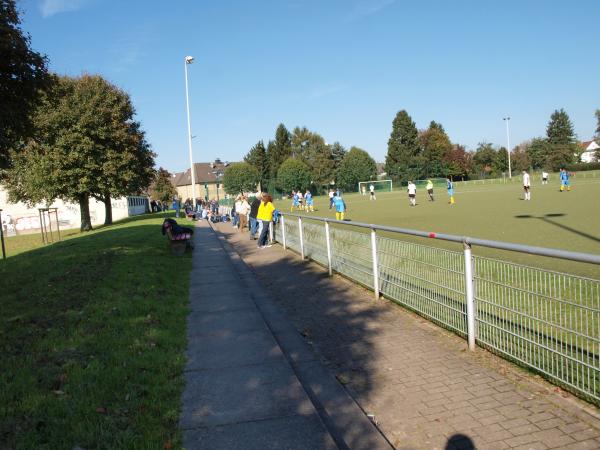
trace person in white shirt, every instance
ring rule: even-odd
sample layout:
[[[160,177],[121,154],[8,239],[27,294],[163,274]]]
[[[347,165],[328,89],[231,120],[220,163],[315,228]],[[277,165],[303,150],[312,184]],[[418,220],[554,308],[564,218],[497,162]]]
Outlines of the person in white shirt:
[[[531,199],[530,186],[530,175],[524,169],[523,174],[523,180],[524,196],[524,200],[528,200],[527,201]]]
[[[376,200],[375,192],[375,188],[373,184],[370,184],[369,188],[370,194],[370,200]]]
[[[410,205],[411,206],[416,206],[416,185],[411,181],[409,181],[408,184],[407,189]]]
[[[304,198],[302,192],[299,190],[298,189],[297,196],[298,194],[299,204],[299,208],[300,210],[304,210]]]
[[[545,170],[542,173],[542,183],[543,185],[548,183],[548,179],[549,175]]]
[[[244,231],[247,225],[248,221],[248,215],[250,211],[250,206],[245,196],[242,196],[240,201],[236,203],[236,211],[239,216],[239,228],[240,232]]]
[[[335,192],[333,188],[329,190],[329,209],[332,209],[334,196],[335,196]]]

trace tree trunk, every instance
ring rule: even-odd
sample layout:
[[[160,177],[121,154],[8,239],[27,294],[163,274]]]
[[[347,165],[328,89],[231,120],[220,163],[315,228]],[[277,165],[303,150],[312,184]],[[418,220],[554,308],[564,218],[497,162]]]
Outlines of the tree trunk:
[[[113,223],[112,210],[111,198],[109,193],[105,193],[104,196],[103,200],[105,207],[105,218],[104,225],[110,225]]]
[[[89,194],[82,194],[79,198],[79,202],[81,219],[81,223],[80,230],[83,231],[88,231],[92,230],[91,218],[89,208]]]

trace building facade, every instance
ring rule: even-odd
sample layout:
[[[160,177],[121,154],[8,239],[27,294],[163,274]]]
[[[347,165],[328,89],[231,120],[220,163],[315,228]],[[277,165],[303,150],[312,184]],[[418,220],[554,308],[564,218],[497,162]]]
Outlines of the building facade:
[[[596,156],[596,152],[600,149],[600,147],[594,140],[590,141],[582,142],[579,144],[582,151],[580,158],[582,162],[586,163],[597,162],[598,160]]]
[[[223,188],[222,181],[225,169],[230,164],[217,159],[213,162],[207,163],[194,163],[195,177],[195,192],[192,192],[191,175],[190,169],[172,175],[172,182],[177,191],[179,198],[184,201],[193,198],[207,200],[227,198]]]

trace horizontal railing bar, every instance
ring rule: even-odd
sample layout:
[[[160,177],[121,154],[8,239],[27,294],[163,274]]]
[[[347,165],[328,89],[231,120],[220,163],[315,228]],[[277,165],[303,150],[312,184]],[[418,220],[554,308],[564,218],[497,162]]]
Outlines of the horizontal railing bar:
[[[280,213],[284,216],[300,217],[304,219],[338,224],[348,226],[353,226],[361,228],[378,230],[421,237],[430,238],[453,242],[517,252],[563,259],[600,265],[600,255],[585,253],[568,251],[564,250],[511,243],[447,234],[408,229],[389,226],[350,221],[342,221],[334,219],[301,215],[290,213]]]

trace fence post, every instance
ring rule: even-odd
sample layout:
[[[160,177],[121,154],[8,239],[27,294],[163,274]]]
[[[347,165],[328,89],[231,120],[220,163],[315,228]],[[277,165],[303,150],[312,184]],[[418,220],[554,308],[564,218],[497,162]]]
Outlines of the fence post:
[[[282,239],[283,249],[286,250],[286,243],[285,224],[285,218],[282,214],[281,216],[281,221],[282,235]]]
[[[299,235],[300,243],[301,257],[303,261],[305,258],[304,245],[303,238],[302,221],[301,217],[298,217],[298,221]]]
[[[371,243],[372,251],[373,273],[374,294],[376,300],[379,299],[380,294],[379,289],[378,259],[377,248],[376,233],[375,229],[371,229]]]
[[[5,259],[6,259],[6,255],[4,237],[4,233],[2,221],[1,216],[2,209],[0,209],[0,237],[2,254],[2,258]]]
[[[272,244],[273,244],[274,240],[274,230],[275,224],[272,220],[269,224],[269,243]]]
[[[466,241],[463,242],[464,248],[465,272],[465,287],[466,293],[467,315],[467,324],[468,344],[469,350],[474,351],[475,349],[475,310],[474,297],[473,274],[473,266],[471,250],[471,245]]]
[[[326,242],[327,252],[328,268],[329,276],[332,276],[332,261],[331,248],[330,235],[329,222],[325,220],[325,228]]]

